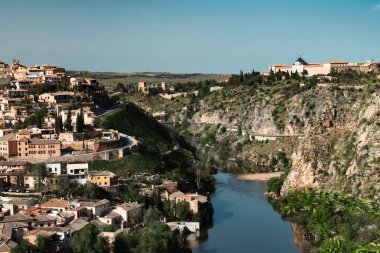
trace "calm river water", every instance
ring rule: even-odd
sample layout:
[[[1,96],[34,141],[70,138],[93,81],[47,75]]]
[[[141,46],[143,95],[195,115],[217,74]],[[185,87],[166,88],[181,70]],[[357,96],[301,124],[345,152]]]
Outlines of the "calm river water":
[[[203,232],[201,237],[195,240],[188,239],[188,242],[194,253],[243,253],[247,252],[252,253],[287,253],[308,252],[307,247],[303,239],[303,232],[295,225],[281,219],[281,215],[273,209],[268,202],[264,193],[266,190],[266,182],[252,181],[241,181],[237,180],[235,175],[224,173],[218,173],[216,176],[216,191],[211,197],[212,202],[214,209],[214,222],[213,227]]]

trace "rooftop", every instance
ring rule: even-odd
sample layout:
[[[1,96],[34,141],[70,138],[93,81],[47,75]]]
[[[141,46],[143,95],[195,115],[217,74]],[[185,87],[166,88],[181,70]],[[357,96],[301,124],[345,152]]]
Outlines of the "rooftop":
[[[70,205],[69,201],[64,200],[55,198],[53,198],[42,204],[40,205],[43,207],[53,207],[64,208]]]

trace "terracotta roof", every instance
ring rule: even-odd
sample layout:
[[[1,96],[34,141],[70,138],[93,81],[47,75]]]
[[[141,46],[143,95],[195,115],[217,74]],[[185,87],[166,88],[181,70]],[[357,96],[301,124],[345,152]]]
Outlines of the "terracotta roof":
[[[73,221],[69,224],[69,225],[71,232],[79,231],[80,230],[88,224],[90,223],[86,221],[81,219],[77,219]]]
[[[11,249],[17,246],[17,243],[9,239],[5,239],[7,240],[1,240],[0,243],[1,243],[0,246],[0,252],[10,252]]]
[[[135,209],[143,207],[143,205],[135,202],[133,203],[125,203],[121,205],[117,206],[120,207],[126,211],[130,211]]]
[[[41,207],[53,207],[64,208],[70,205],[69,201],[59,199],[55,198],[53,198],[42,204],[41,203]]]
[[[81,206],[88,207],[93,207],[109,203],[110,201],[106,199],[101,199],[103,200],[100,200],[96,202],[92,202],[82,201],[80,202]]]
[[[30,135],[30,134],[27,130],[23,129],[24,130],[20,130],[17,134],[22,135]]]
[[[272,66],[277,67],[292,67],[286,64],[275,64]]]
[[[344,61],[338,60],[332,60],[334,61],[329,61],[328,63],[336,64],[345,63],[349,63]]]
[[[30,140],[30,144],[37,145],[56,144],[60,144],[60,141],[53,139],[41,139],[33,138]]]
[[[17,213],[17,214],[10,216],[4,216],[3,220],[1,221],[0,222],[1,223],[10,223],[15,222],[30,221],[34,219],[31,216],[22,214],[21,213]]]
[[[15,160],[11,161],[0,161],[0,166],[26,166],[31,164],[27,161],[22,161]]]
[[[11,139],[15,137],[15,133],[9,133],[11,134],[7,134],[1,137],[0,136],[0,141],[8,141],[13,140]]]
[[[108,171],[90,171],[88,172],[89,176],[108,176],[112,177],[117,176],[113,173]]]

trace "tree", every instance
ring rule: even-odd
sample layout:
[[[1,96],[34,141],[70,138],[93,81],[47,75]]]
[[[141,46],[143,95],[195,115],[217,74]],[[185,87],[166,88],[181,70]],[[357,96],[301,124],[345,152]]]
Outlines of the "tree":
[[[37,245],[36,243],[37,248],[37,252],[40,253],[48,253],[57,252],[57,249],[52,242],[52,240],[50,237],[38,236],[37,239]]]
[[[84,119],[83,110],[81,107],[80,112],[77,116],[76,121],[76,131],[80,133],[82,133],[84,129]]]
[[[189,218],[190,214],[190,206],[188,202],[186,201],[180,201],[175,204],[176,217],[180,220],[182,221],[186,221]]]
[[[129,253],[130,251],[128,242],[130,238],[129,239],[128,233],[122,232],[124,233],[119,233],[115,238],[115,240],[113,244],[113,252],[116,253]]]
[[[62,132],[63,130],[63,126],[62,117],[60,115],[56,115],[55,118],[55,123],[54,127],[55,129],[55,133],[58,134]]]
[[[48,173],[46,168],[46,164],[42,163],[39,163],[33,166],[33,175],[38,178],[38,187],[39,191],[40,191],[43,185],[43,180],[47,177]]]
[[[123,94],[126,90],[126,89],[123,83],[117,83],[117,84],[114,90],[116,92],[123,92]]]
[[[140,253],[152,253],[156,252],[167,253],[172,253],[181,252],[183,247],[183,242],[180,237],[172,232],[166,225],[159,221],[154,222],[143,230],[139,239],[139,243],[133,252]]]
[[[16,247],[12,248],[10,252],[13,253],[38,253],[38,250],[36,246],[32,244],[25,240],[22,240]]]
[[[106,239],[98,234],[100,234],[99,230],[94,224],[90,223],[87,225],[73,236],[70,242],[71,250],[72,248],[73,253],[80,253],[84,252],[89,253],[106,253],[110,252],[110,248],[108,243]]]
[[[144,222],[145,226],[146,226],[154,222],[155,221],[159,221],[161,216],[161,214],[159,210],[155,207],[151,207],[145,212],[144,217]]]
[[[64,126],[66,130],[66,131],[71,132],[73,127],[72,126],[71,109],[69,109],[68,112],[66,120],[64,124]]]
[[[36,245],[34,245],[25,240],[23,240],[15,247],[9,252],[13,253],[50,253],[57,252],[57,249],[52,242],[51,238],[40,236],[37,237]]]

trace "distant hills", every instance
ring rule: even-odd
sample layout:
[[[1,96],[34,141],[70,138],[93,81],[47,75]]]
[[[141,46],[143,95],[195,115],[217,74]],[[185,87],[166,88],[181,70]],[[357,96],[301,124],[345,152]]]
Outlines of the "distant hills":
[[[159,83],[163,82],[172,83],[179,83],[196,82],[213,79],[219,82],[227,80],[232,74],[218,74],[196,73],[180,73],[158,72],[131,72],[127,73],[117,72],[101,72],[79,71],[71,71],[73,70],[65,72],[70,76],[74,76],[89,77],[97,79],[101,84],[107,87],[114,87],[118,83],[129,84],[138,82],[143,81],[150,83]]]

